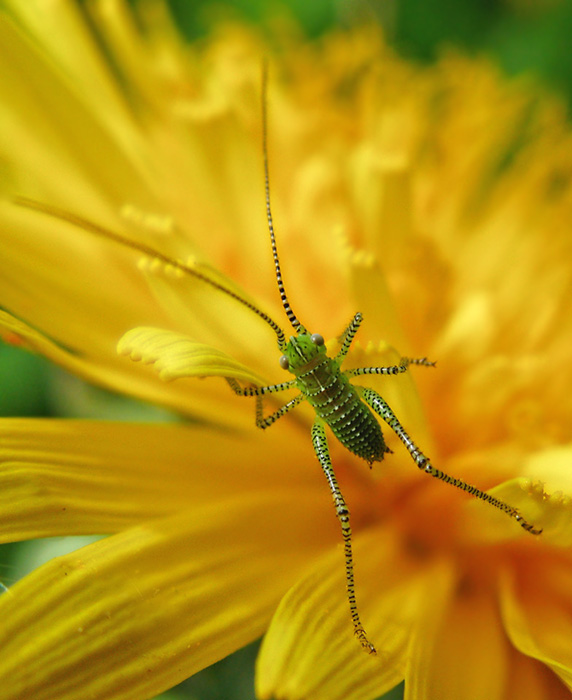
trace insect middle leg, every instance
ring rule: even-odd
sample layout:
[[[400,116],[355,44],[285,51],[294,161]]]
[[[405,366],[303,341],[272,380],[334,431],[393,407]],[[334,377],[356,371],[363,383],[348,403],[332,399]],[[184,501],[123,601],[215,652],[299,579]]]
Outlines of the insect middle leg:
[[[296,385],[294,380],[274,385],[270,385],[261,387],[241,387],[239,383],[233,378],[226,378],[227,382],[235,393],[240,396],[252,397],[256,397],[256,426],[262,429],[265,429],[291,410],[303,400],[304,396],[299,394],[282,406],[276,411],[268,416],[263,417],[263,406],[262,395],[269,393],[275,393],[292,388]]]
[[[351,617],[354,628],[354,632],[363,648],[370,654],[375,654],[376,650],[374,646],[369,640],[360,619],[357,606],[355,591],[354,572],[352,546],[352,535],[350,523],[350,514],[336,479],[330,456],[324,424],[322,420],[317,417],[312,428],[312,438],[314,449],[328,482],[333,499],[337,517],[341,526],[344,545],[346,580],[346,585]]]
[[[372,374],[387,375],[393,375],[402,373],[407,371],[410,365],[416,365],[428,367],[434,367],[436,363],[430,361],[426,358],[411,358],[403,357],[398,365],[395,365],[383,367],[364,367],[349,369],[344,371],[343,374],[347,376],[360,376]]]
[[[449,475],[433,466],[430,461],[415,444],[403,427],[385,400],[373,389],[360,387],[356,387],[364,401],[389,425],[406,447],[417,466],[425,473],[470,494],[475,497],[486,502],[500,510],[518,522],[524,529],[532,534],[537,535],[541,533],[542,529],[537,529],[523,518],[518,510],[501,500],[458,478]]]
[[[434,367],[436,363],[430,361],[426,358],[411,358],[403,357],[398,365],[383,367],[373,367],[357,368],[344,371],[347,376],[356,376],[370,374],[398,374],[406,371],[410,365],[417,365]],[[339,339],[341,346],[335,358],[340,366],[349,350],[355,336],[363,320],[363,316],[361,312],[357,312],[348,325],[342,334]]]

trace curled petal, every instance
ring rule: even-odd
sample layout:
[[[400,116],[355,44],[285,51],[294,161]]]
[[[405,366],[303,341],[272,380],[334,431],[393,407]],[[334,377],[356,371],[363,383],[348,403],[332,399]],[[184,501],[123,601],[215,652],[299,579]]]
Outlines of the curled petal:
[[[572,494],[572,445],[564,445],[551,448],[534,453],[529,457],[524,466],[523,473],[530,478],[542,481],[552,493],[557,490],[566,494]]]
[[[490,541],[509,540],[517,538],[530,537],[539,544],[561,547],[570,547],[572,543],[572,498],[559,491],[548,493],[543,483],[525,478],[517,478],[504,482],[486,492],[513,507],[536,529],[543,530],[539,535],[530,535],[523,530],[514,519],[510,519],[498,510],[485,506],[477,500],[467,501],[465,513],[466,517],[463,526],[467,529],[467,538]]]
[[[140,360],[146,364],[152,364],[162,380],[167,381],[185,377],[203,377],[216,376],[229,377],[255,384],[261,385],[265,383],[262,378],[251,371],[244,365],[222,352],[210,346],[193,342],[181,333],[148,327],[138,327],[126,333],[118,343],[118,353],[130,356],[132,360]]]

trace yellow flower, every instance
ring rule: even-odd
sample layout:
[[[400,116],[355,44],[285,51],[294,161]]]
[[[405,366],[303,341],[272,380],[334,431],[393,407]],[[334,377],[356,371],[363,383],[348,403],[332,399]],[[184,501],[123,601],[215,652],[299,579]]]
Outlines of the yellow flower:
[[[254,427],[254,405],[229,391],[224,375],[259,384],[284,381],[273,332],[258,316],[212,287],[136,251],[148,247],[177,258],[248,299],[274,319],[282,319],[266,230],[262,179],[259,93],[262,46],[242,28],[227,28],[202,45],[181,45],[157,3],[135,19],[119,0],[95,2],[89,24],[74,3],[8,1],[0,23],[0,140],[4,197],[0,205],[0,321],[5,339],[21,343],[93,382],[169,407],[192,421],[167,426],[80,421],[3,420],[0,426],[0,531],[3,542],[54,535],[109,534],[107,538],[44,565],[0,596],[0,698],[5,699],[150,698],[266,632],[256,672],[260,698],[373,699],[405,678],[406,698],[487,700],[570,697],[572,669],[571,344],[572,239],[570,235],[572,138],[560,106],[529,86],[504,82],[487,63],[450,56],[425,70],[394,58],[373,31],[334,35],[315,46],[287,42],[271,62],[269,136],[273,209],[286,288],[297,317],[327,339],[335,339],[358,309],[365,319],[347,366],[392,364],[401,354],[438,360],[437,369],[414,368],[405,375],[362,381],[382,392],[410,434],[438,468],[486,489],[518,509],[544,533],[535,538],[498,511],[420,473],[394,435],[384,431],[393,453],[372,470],[331,439],[332,461],[352,514],[359,612],[379,655],[366,656],[353,638],[345,594],[341,535],[310,439],[311,410],[302,405],[263,434]],[[96,230],[100,226],[133,242],[135,250]],[[115,351],[121,337],[123,349],[149,363],[133,362]],[[23,204],[23,198],[44,204],[53,215]]]

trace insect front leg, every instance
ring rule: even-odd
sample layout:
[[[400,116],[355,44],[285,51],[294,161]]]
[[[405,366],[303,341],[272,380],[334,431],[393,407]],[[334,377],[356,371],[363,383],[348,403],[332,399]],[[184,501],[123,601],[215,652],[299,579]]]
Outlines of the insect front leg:
[[[278,410],[266,417],[263,416],[263,404],[261,395],[256,397],[256,423],[257,427],[264,429],[268,427],[299,404],[305,397],[301,394],[298,395],[282,406]]]
[[[476,487],[433,467],[430,461],[415,444],[403,427],[385,400],[375,391],[368,388],[356,387],[364,401],[389,425],[406,447],[417,466],[425,473],[470,494],[475,497],[486,502],[500,510],[518,522],[524,529],[532,534],[539,535],[543,530],[535,528],[522,517],[517,509],[481,490]]]
[[[363,315],[358,311],[340,337],[341,347],[335,358],[339,366],[347,354],[355,336],[363,320]]]
[[[331,460],[323,421],[317,418],[312,427],[312,438],[314,449],[328,482],[333,499],[337,517],[341,526],[344,544],[346,579],[346,585],[351,617],[354,628],[354,632],[365,651],[371,654],[376,654],[375,647],[368,639],[360,619],[357,607],[355,591],[354,572],[352,546],[352,535],[350,523],[350,514],[336,479]]]
[[[261,387],[241,387],[239,383],[233,378],[226,378],[227,382],[235,393],[240,396],[256,397],[256,426],[262,429],[265,429],[291,410],[303,400],[303,395],[299,394],[282,406],[276,411],[268,416],[263,417],[263,406],[262,395],[269,393],[275,393],[289,389],[296,386],[295,380],[290,381],[274,385],[270,385]]]

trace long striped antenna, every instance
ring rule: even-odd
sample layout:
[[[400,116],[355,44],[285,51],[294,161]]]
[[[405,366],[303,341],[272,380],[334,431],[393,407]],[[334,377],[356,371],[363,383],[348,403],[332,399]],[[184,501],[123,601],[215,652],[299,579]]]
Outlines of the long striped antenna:
[[[268,65],[265,60],[262,70],[262,92],[261,96],[262,104],[262,143],[264,174],[265,197],[267,221],[271,244],[275,270],[275,274],[282,304],[289,321],[298,334],[308,332],[297,318],[292,309],[288,300],[282,278],[280,263],[276,244],[270,198],[270,184],[268,158],[267,133],[267,99]]]
[[[172,258],[159,250],[140,242],[131,240],[117,233],[76,215],[51,205],[47,205],[21,196],[16,196],[11,200],[17,205],[40,212],[67,222],[102,238],[110,240],[137,251],[151,258],[159,260],[164,263],[207,284],[240,303],[253,312],[268,324],[276,334],[279,348],[284,349],[287,344],[284,332],[280,326],[269,316],[251,302],[243,297],[233,290],[211,278],[207,274],[191,264]]]

